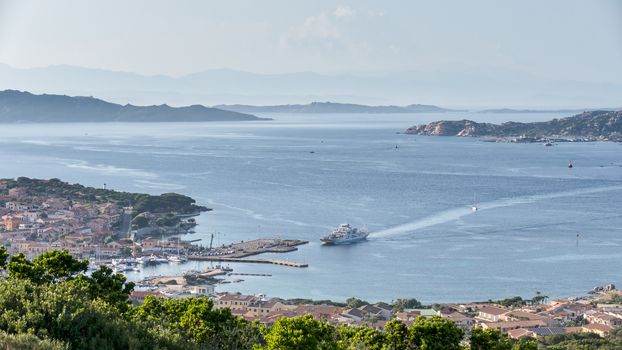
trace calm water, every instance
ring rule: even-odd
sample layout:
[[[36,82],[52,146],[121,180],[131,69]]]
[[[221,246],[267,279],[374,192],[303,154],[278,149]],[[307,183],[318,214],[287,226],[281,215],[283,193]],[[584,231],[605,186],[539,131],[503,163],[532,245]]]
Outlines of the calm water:
[[[247,264],[230,264],[239,273],[271,273],[271,277],[243,277],[245,282],[218,286],[217,290],[231,290],[275,296],[343,299],[353,296],[374,301],[413,296],[426,302],[483,300],[519,295],[530,298],[538,290],[551,297],[579,295],[596,285],[611,283],[622,284],[620,269],[622,265],[622,145],[609,143],[562,144],[549,148],[538,144],[490,144],[471,139],[447,137],[425,137],[395,134],[411,125],[438,119],[472,119],[497,122],[508,120],[546,120],[565,115],[544,114],[506,115],[461,113],[420,115],[271,115],[278,120],[270,122],[226,123],[12,125],[3,125],[0,141],[0,177],[57,177],[67,181],[122,190],[155,193],[174,191],[189,195],[215,210],[199,216],[197,233],[184,238],[208,241],[214,231],[216,245],[261,237],[301,238],[312,241],[297,251],[279,257],[309,263],[309,269]],[[349,246],[323,247],[317,238],[338,224],[346,221],[356,226],[366,225],[372,232],[368,242]],[[131,279],[205,267],[208,263],[192,262],[184,265],[152,268],[128,275]],[[481,211],[469,211],[475,195]],[[574,169],[567,169],[568,160],[573,160]]]

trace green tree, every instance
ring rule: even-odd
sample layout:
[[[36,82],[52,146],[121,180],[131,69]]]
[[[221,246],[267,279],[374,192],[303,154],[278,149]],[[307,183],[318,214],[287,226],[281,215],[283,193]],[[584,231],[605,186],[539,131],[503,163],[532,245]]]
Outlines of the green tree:
[[[514,296],[516,297],[508,298],[496,301],[496,303],[506,307],[520,307],[525,305],[527,300],[523,300],[521,296]]]
[[[68,251],[64,250],[62,251],[49,251],[42,254],[33,260],[33,264],[37,270],[42,272],[42,278],[48,282],[56,282],[73,278],[78,274],[86,271],[89,263],[88,260],[76,260]]]
[[[512,346],[512,350],[538,350],[538,346],[536,340],[530,339],[524,339],[524,338],[517,341],[514,341],[514,345]]]
[[[136,216],[132,221],[133,225],[138,229],[146,227],[149,225],[149,220],[144,216]]]
[[[349,308],[357,308],[361,306],[369,304],[368,302],[357,298],[352,297],[347,299],[346,300],[346,306]]]
[[[409,334],[410,342],[419,349],[424,350],[460,350],[460,343],[464,335],[463,330],[456,326],[454,322],[444,319],[439,316],[434,316],[430,318],[418,317],[414,323],[409,328]]]
[[[28,279],[36,283],[54,283],[73,278],[79,273],[86,271],[88,264],[88,260],[78,260],[74,258],[66,251],[49,251],[40,255],[32,261],[29,260],[21,253],[12,256],[10,261],[6,266],[11,278],[18,279]]]
[[[42,272],[37,270],[34,265],[31,261],[27,259],[23,253],[18,253],[18,254],[11,256],[10,262],[6,263],[6,268],[9,272],[9,276],[14,279],[26,279],[37,282],[41,280],[42,276]]]
[[[496,329],[484,329],[481,327],[474,327],[471,332],[470,342],[471,350],[512,350],[512,343],[508,337],[501,335],[500,331]]]
[[[531,299],[532,304],[541,304],[545,302],[548,298],[548,296],[544,295],[539,291],[536,291],[536,295]]]
[[[336,330],[338,339],[337,343],[338,347],[348,350],[356,350],[360,349],[371,350],[380,350],[384,348],[386,341],[385,334],[382,332],[367,326],[353,327],[345,325],[340,325]]]
[[[410,348],[410,345],[408,341],[409,337],[408,329],[402,321],[394,319],[385,324],[385,328],[386,348],[393,350],[406,350]]]
[[[0,329],[10,334],[21,334],[30,333],[42,339],[54,339],[68,344],[71,349],[131,349],[154,348],[157,343],[140,324],[127,322],[115,307],[99,299],[91,300],[84,285],[71,282],[64,282],[52,284],[47,283],[39,284],[27,279],[15,279],[0,282]]]
[[[116,307],[122,312],[126,312],[131,304],[129,296],[135,285],[133,282],[127,282],[126,277],[121,274],[115,273],[108,266],[101,265],[99,269],[93,272],[91,276],[81,275],[75,280],[75,283],[84,286],[88,295],[91,299],[95,299],[99,298]]]
[[[207,298],[164,299],[160,298],[148,297],[141,305],[131,311],[131,318],[135,321],[144,324],[153,335],[163,338],[162,334],[178,343],[186,342],[185,347],[197,346],[201,348],[216,349],[251,349],[253,344],[262,342],[258,324],[250,324],[243,319],[233,315],[229,309],[213,309],[213,302]]]
[[[422,304],[416,299],[412,298],[410,299],[399,299],[395,300],[392,304],[393,309],[396,311],[403,311],[404,309],[421,308]]]
[[[3,331],[0,331],[0,348],[8,350],[64,350],[68,349],[68,345],[62,342],[55,340],[41,339],[34,335],[30,334],[9,334]]]
[[[274,350],[288,350],[311,349],[326,350],[339,349],[335,336],[335,329],[327,323],[315,320],[311,315],[308,315],[291,318],[282,318],[278,319],[265,335],[266,346],[256,346],[255,349]]]
[[[8,254],[5,246],[0,246],[0,268],[4,268],[6,267],[6,263],[9,256]]]

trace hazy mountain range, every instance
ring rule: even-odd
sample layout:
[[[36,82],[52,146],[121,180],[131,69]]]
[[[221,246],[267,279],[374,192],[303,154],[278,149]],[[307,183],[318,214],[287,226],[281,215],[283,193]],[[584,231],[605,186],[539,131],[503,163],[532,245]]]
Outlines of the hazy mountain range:
[[[550,109],[589,109],[620,106],[622,102],[622,84],[555,80],[542,78],[525,72],[490,66],[437,67],[426,71],[405,71],[370,75],[342,74],[329,75],[309,72],[278,74],[259,74],[226,69],[210,70],[178,77],[144,75],[69,66],[53,66],[40,68],[20,69],[0,64],[0,89],[15,89],[35,92],[87,96],[97,96],[108,101],[124,104],[146,105],[166,103],[173,106],[200,104],[206,105],[229,104],[267,105],[302,104],[312,101],[337,101],[345,103],[376,105],[407,105],[414,102],[450,107],[477,109],[489,108]]]
[[[0,91],[0,123],[37,122],[51,123],[56,122],[178,122],[227,121],[239,121],[260,120],[264,119],[252,115],[195,105],[184,107],[173,107],[166,105],[140,106],[115,104],[91,97],[73,97],[62,95],[35,95],[28,92],[23,92],[12,90]]]
[[[458,111],[460,110],[447,109],[436,106],[430,105],[413,104],[406,106],[396,106],[392,105],[384,106],[371,106],[356,104],[351,104],[328,102],[313,102],[308,104],[278,105],[269,106],[235,105],[216,105],[215,108],[245,113],[425,113],[432,113]]]

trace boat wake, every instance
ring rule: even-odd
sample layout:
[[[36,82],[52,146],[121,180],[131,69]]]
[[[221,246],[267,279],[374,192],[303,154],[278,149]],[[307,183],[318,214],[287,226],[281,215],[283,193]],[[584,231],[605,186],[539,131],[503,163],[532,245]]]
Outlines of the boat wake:
[[[430,216],[407,223],[371,233],[369,238],[378,238],[391,236],[410,233],[425,228],[457,220],[465,216],[486,210],[517,205],[528,204],[553,199],[595,193],[622,190],[622,185],[613,186],[595,187],[582,189],[544,194],[533,195],[499,199],[494,201],[479,203],[477,212],[475,212],[468,206],[445,210]]]

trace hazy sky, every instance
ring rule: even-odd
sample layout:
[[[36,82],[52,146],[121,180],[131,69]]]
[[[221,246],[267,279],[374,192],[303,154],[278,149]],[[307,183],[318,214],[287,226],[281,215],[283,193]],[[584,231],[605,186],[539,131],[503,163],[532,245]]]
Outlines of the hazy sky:
[[[213,68],[227,68],[266,73],[309,71],[332,73],[374,73],[390,71],[420,70],[467,65],[497,66],[525,71],[546,78],[616,82],[622,82],[622,0],[593,0],[441,1],[253,1],[146,1],[22,0],[10,1],[0,0],[0,62],[19,67],[28,67],[64,64],[151,74],[181,75]]]

